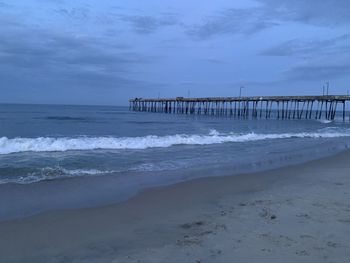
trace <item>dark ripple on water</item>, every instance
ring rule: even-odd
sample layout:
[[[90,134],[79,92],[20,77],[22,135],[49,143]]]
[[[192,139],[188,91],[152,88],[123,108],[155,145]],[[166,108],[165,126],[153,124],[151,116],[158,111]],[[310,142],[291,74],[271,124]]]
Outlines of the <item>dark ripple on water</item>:
[[[92,118],[88,117],[80,117],[62,116],[49,116],[45,117],[36,117],[32,119],[36,119],[50,120],[59,121],[76,121],[89,122],[93,122],[94,120]]]

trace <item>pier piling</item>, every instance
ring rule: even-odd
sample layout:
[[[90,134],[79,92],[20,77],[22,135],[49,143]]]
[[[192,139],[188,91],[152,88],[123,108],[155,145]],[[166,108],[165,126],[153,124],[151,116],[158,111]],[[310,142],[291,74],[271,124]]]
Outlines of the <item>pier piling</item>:
[[[323,115],[327,120],[334,120],[339,113],[339,118],[346,122],[346,106],[350,99],[350,95],[325,95],[323,96],[275,96],[253,97],[225,97],[203,98],[182,98],[184,97],[150,99],[136,98],[129,101],[129,110],[134,111],[151,112],[155,112],[171,114],[205,115],[226,116],[237,118],[263,118],[267,119],[271,118],[284,119],[321,119]],[[340,111],[338,109],[339,103],[342,107]]]

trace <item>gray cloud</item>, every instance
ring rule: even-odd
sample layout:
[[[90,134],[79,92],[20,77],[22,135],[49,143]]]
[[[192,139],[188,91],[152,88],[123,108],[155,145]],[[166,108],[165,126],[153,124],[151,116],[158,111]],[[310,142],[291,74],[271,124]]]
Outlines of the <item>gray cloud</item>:
[[[350,36],[349,34],[345,34],[338,37],[324,40],[310,39],[294,39],[286,41],[276,46],[264,50],[259,54],[267,56],[302,56],[306,57],[311,56],[315,54],[319,56],[327,54],[332,54],[342,52],[346,52],[350,50],[349,44]]]
[[[346,76],[350,74],[350,64],[345,63],[336,65],[332,64],[326,65],[328,64],[310,65],[300,66],[296,66],[286,72],[286,79],[294,81],[322,81],[331,80],[339,78]]]
[[[83,5],[73,8],[57,8],[57,4],[52,10],[54,14],[64,17],[64,22],[72,26],[69,31],[53,29],[41,25],[33,24],[16,19],[16,12],[24,12],[22,8],[12,9],[10,13],[0,9],[0,21],[2,25],[0,29],[0,85],[5,95],[1,101],[14,101],[37,102],[42,98],[48,98],[47,102],[64,101],[71,103],[95,103],[108,104],[123,103],[134,94],[138,96],[165,85],[144,79],[148,64],[155,62],[160,58],[138,52],[131,44],[120,40],[117,33],[107,30],[114,30],[116,24],[103,25],[97,23],[97,15],[103,15]],[[89,23],[94,25],[92,32],[96,33],[81,34],[78,26],[83,23]],[[157,21],[157,28],[172,24],[171,19],[166,19],[163,13]],[[114,22],[118,21],[121,16],[113,16]]]
[[[91,104],[96,99],[92,94],[99,93],[99,90],[104,90],[100,98],[100,103],[114,103],[111,95],[116,91],[132,89],[131,94],[135,91],[146,90],[152,90],[156,84],[144,81],[138,77],[138,71],[142,66],[154,62],[156,58],[146,55],[142,55],[123,45],[119,48],[117,42],[109,44],[108,40],[90,37],[78,37],[72,34],[62,34],[46,30],[40,30],[26,26],[14,26],[0,29],[1,38],[0,43],[0,85],[7,96],[23,96],[17,94],[27,94],[26,102],[44,94],[54,100],[69,98],[71,92],[76,94],[71,98],[75,99],[74,103],[79,103],[79,97]],[[42,91],[36,95],[36,91]]]
[[[7,3],[3,3],[5,2],[0,1],[0,8],[8,8],[12,6]]]
[[[53,11],[65,18],[75,20],[84,20],[88,19],[90,15],[90,11],[89,8],[85,7],[81,7],[77,8],[78,7],[69,9],[65,8],[56,9]]]
[[[114,72],[123,71],[130,64],[146,63],[151,62],[151,58],[131,52],[121,51],[116,48],[112,48],[106,45],[98,39],[84,37],[64,36],[45,31],[33,31],[26,33],[22,32],[20,36],[17,34],[8,34],[0,40],[0,51],[2,55],[2,61],[6,62],[6,66],[11,66],[21,68],[36,66],[33,70],[43,67],[48,70],[52,66],[59,65],[63,68],[76,66],[78,70],[83,70],[87,68],[100,67],[106,72]]]
[[[323,40],[315,39],[293,39],[282,43],[276,46],[264,50],[259,54],[266,56],[293,56],[301,60],[298,64],[293,66],[284,73],[284,78],[289,81],[302,81],[329,80],[336,79],[348,76],[350,72],[350,64],[347,62],[350,58],[350,34],[345,34],[340,36]]]
[[[134,31],[140,34],[148,34],[153,33],[159,29],[163,27],[173,26],[178,24],[180,22],[178,22],[176,14],[169,13],[165,13],[167,14],[164,14],[159,17],[155,16],[137,15],[119,15],[119,19],[122,21],[129,23],[132,27]]]
[[[114,25],[114,28],[120,26],[120,22],[129,24],[133,31],[139,34],[149,34],[153,33],[162,28],[172,26],[179,24],[177,14],[173,13],[161,13],[158,15],[149,15],[129,14],[119,13],[124,10],[117,8],[112,8],[108,11],[102,14],[93,12],[93,10],[87,5],[83,5],[76,7],[68,9],[69,8],[63,8],[55,9],[53,12],[67,19],[74,20],[80,22],[89,20],[93,23],[95,23],[106,26]]]
[[[320,1],[316,0],[312,1],[298,0],[289,1],[291,0],[258,0],[262,3],[267,15],[271,14],[276,15],[282,20],[293,21],[309,24],[324,26],[329,26],[346,25],[350,23],[350,16],[348,15],[350,8],[350,1],[346,0],[324,0]]]
[[[349,23],[347,12],[350,8],[350,2],[342,0],[337,1],[331,0],[318,1],[314,0],[256,0],[261,4],[251,8],[239,9],[235,8],[221,9],[220,5],[203,3],[203,10],[215,7],[216,10],[203,17],[198,17],[198,12],[162,13],[164,6],[157,6],[159,1],[154,2],[154,9],[133,3],[126,2],[119,8],[114,8],[108,3],[97,4],[90,1],[90,6],[83,1],[70,1],[56,0],[37,0],[25,5],[16,0],[12,2],[0,0],[0,85],[5,95],[18,92],[17,96],[42,96],[43,101],[50,96],[55,98],[54,92],[65,92],[61,100],[86,98],[93,102],[99,96],[112,101],[117,96],[122,104],[130,96],[149,96],[151,90],[156,95],[160,88],[175,96],[179,89],[185,94],[188,89],[199,94],[207,92],[215,96],[217,92],[230,92],[231,82],[237,81],[237,85],[248,85],[246,92],[252,94],[260,89],[287,92],[286,86],[303,81],[309,85],[315,82],[342,78],[349,75],[350,47],[350,34],[346,34]],[[257,37],[241,38],[238,52],[233,52],[223,36],[235,35],[248,36],[276,27],[280,28],[267,32],[270,38],[276,40],[284,36],[277,34],[283,30],[299,30],[298,36],[306,36],[288,40],[258,53],[262,34]],[[327,39],[323,38],[307,38],[306,34],[313,27],[305,27],[306,24],[318,27],[317,31],[324,36],[328,33],[341,36]],[[222,37],[221,41],[202,43],[190,40],[205,40]],[[182,10],[187,5],[179,2],[174,4],[174,11]],[[196,23],[184,25],[182,21],[197,21]],[[238,81],[241,77],[250,79],[246,81]],[[265,57],[253,57],[257,53]],[[276,56],[285,57],[282,59],[271,58]],[[161,83],[150,83],[158,79]],[[188,81],[178,84],[181,79]],[[235,69],[231,73],[228,67]],[[264,40],[264,44],[268,43],[269,39]],[[238,54],[242,59],[236,59]],[[281,73],[280,68],[286,69]]]
[[[278,23],[264,16],[264,10],[261,8],[251,8],[247,9],[231,9],[225,10],[216,15],[205,17],[203,20],[203,22],[193,26],[188,27],[187,34],[193,37],[200,39],[207,39],[214,36],[228,34],[235,34],[239,33],[244,34],[250,34],[255,33],[267,28],[278,25],[276,24]]]
[[[200,23],[191,26],[187,26],[187,34],[198,39],[207,39],[216,36],[227,34],[253,34],[269,28],[277,26],[287,22],[297,22],[301,23],[327,27],[332,27],[350,24],[350,16],[347,14],[350,9],[350,1],[346,0],[334,1],[335,0],[313,1],[297,0],[293,1],[287,0],[258,0],[262,5],[258,7],[241,9],[227,9],[213,15],[204,17]]]

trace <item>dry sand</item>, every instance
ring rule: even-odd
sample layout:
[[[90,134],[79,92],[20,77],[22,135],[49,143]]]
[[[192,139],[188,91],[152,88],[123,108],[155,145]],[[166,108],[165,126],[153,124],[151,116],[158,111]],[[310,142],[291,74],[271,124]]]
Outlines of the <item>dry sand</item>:
[[[0,222],[0,262],[170,262],[335,262],[350,262],[350,152],[345,152],[338,155],[308,163],[266,172],[236,176],[198,179],[188,182],[147,190],[126,202],[104,207],[50,212],[26,218]]]

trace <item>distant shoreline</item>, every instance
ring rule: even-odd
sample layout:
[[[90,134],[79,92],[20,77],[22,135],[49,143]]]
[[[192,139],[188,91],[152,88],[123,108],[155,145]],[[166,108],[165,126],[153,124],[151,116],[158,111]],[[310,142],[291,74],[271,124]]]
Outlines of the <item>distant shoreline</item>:
[[[283,160],[283,155],[277,156],[282,160],[278,160],[274,163],[270,163],[270,159],[257,159],[258,166],[254,167],[251,163],[242,167],[221,166],[195,167],[170,171],[155,171],[149,172],[135,171],[124,174],[117,174],[97,175],[91,176],[87,175],[48,180],[25,184],[12,183],[0,184],[0,222],[13,219],[17,219],[29,217],[38,214],[60,210],[98,207],[121,203],[133,198],[143,192],[159,187],[175,185],[179,183],[191,181],[203,178],[224,177],[243,177],[250,174],[261,173],[272,171],[315,161],[329,158],[342,152],[342,148],[326,149],[322,149],[323,155],[319,157],[320,153],[313,157],[306,157],[307,153],[312,154],[314,150],[311,146],[307,146],[311,149],[305,151],[299,156],[295,155],[294,159]],[[317,150],[319,152],[321,148]]]

